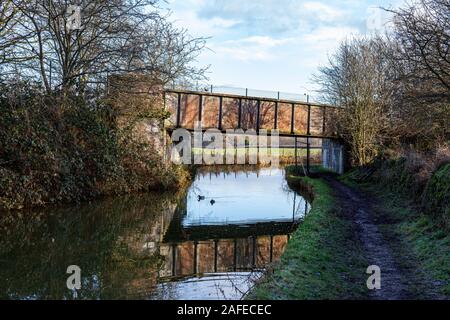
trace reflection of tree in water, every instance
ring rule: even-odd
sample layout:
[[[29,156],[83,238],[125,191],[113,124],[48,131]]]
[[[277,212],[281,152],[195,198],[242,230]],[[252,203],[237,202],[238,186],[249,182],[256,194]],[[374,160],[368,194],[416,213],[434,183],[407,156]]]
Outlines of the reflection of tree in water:
[[[217,296],[225,300],[244,300],[262,276],[264,272],[263,270],[253,270],[246,273],[228,273],[223,275],[227,278],[227,281],[232,291],[231,293],[227,291],[218,283],[215,284]]]
[[[0,271],[2,275],[0,279],[0,298],[29,299],[73,299],[73,293],[66,288],[67,277],[66,270],[69,265],[79,265],[82,273],[82,288],[76,295],[81,299],[132,298],[136,295],[146,295],[156,282],[156,272],[161,262],[161,258],[157,252],[156,248],[164,230],[170,221],[170,212],[175,207],[176,197],[172,195],[147,194],[134,197],[123,197],[94,203],[67,209],[58,209],[49,214],[43,212],[9,213],[0,217]]]

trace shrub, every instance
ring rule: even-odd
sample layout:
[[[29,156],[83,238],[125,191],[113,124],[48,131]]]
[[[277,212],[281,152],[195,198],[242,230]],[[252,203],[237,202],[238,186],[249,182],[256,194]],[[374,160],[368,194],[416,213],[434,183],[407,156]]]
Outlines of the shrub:
[[[45,95],[33,84],[16,84],[12,86],[3,85],[0,100],[0,208],[17,209],[61,202],[77,202],[102,195],[115,194],[159,188],[169,188],[177,185],[180,180],[186,177],[180,168],[173,168],[171,164],[164,163],[160,152],[154,144],[141,142],[126,128],[120,128],[117,124],[117,115],[112,107],[104,101],[88,101],[79,97],[54,97]]]
[[[450,230],[450,164],[445,164],[433,174],[426,187],[422,199],[422,205],[424,212],[432,217],[446,228]]]

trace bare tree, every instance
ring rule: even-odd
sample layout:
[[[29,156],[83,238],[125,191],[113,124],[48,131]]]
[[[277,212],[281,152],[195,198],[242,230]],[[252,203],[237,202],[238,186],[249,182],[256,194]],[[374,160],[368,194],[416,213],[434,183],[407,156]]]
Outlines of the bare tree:
[[[389,34],[391,50],[387,52],[389,61],[391,59],[392,81],[395,92],[391,104],[396,116],[395,126],[397,130],[396,134],[406,143],[413,143],[418,147],[425,149],[433,148],[438,144],[448,141],[450,129],[449,119],[450,115],[450,23],[449,15],[450,7],[448,0],[416,0],[397,10],[390,10],[393,14],[394,29]]]
[[[13,30],[17,25],[20,18],[20,14],[14,5],[12,0],[0,0],[0,66],[11,61],[12,51],[13,46],[17,45],[20,39],[16,36]]]
[[[338,130],[350,146],[354,164],[359,165],[364,165],[370,162],[378,153],[383,141],[383,133],[387,128],[389,113],[389,103],[392,92],[388,79],[389,65],[381,53],[384,49],[384,43],[381,39],[358,39],[342,43],[337,52],[330,58],[329,66],[320,69],[319,74],[315,76],[316,81],[322,86],[321,93],[327,102],[346,108],[344,112],[336,113]]]
[[[436,80],[437,85],[449,93],[450,89],[450,2],[447,0],[416,0],[406,6],[397,10],[388,10],[394,13],[394,27],[393,38],[398,45],[398,54],[395,58],[405,66],[404,78],[415,79],[426,81],[432,79]]]
[[[14,54],[17,63],[11,65],[11,69],[19,67],[23,74],[40,81],[49,93],[56,88],[65,93],[74,92],[83,93],[89,84],[104,83],[109,74],[133,72],[151,74],[163,81],[177,77],[196,77],[202,74],[202,69],[191,68],[190,64],[196,57],[197,52],[203,48],[204,39],[190,38],[184,30],[178,30],[161,15],[157,5],[159,0],[79,0],[81,23],[75,29],[71,24],[73,13],[67,11],[71,8],[67,0],[41,0],[29,1],[11,0],[14,10],[21,13],[22,17],[14,27],[13,33],[24,42],[14,47]]]

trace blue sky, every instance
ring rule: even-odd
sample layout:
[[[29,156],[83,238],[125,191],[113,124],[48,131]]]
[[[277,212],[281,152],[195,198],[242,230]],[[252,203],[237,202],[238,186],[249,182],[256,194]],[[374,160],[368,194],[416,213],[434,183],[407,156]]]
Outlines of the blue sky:
[[[210,37],[207,43],[208,48],[200,55],[198,64],[211,66],[208,75],[210,84],[299,93],[311,92],[318,87],[311,81],[312,74],[316,72],[319,66],[326,64],[329,56],[337,46],[340,41],[348,37],[360,36],[385,28],[388,15],[377,7],[397,7],[403,2],[399,0],[362,1],[358,0],[310,1],[296,0],[168,0],[166,6],[172,11],[171,18],[177,25],[188,29],[193,36]]]

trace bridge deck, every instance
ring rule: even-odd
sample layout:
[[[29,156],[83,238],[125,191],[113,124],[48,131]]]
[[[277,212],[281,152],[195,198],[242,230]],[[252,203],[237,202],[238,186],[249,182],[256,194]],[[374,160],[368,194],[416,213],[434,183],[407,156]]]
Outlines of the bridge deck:
[[[260,130],[278,130],[281,136],[289,137],[335,139],[333,118],[342,108],[323,104],[287,100],[235,95],[196,91],[180,90],[165,90],[164,99],[166,108],[172,115],[168,125],[169,129],[182,128],[193,130],[199,122],[203,130],[215,128],[224,133],[231,129],[253,129],[258,134]]]

